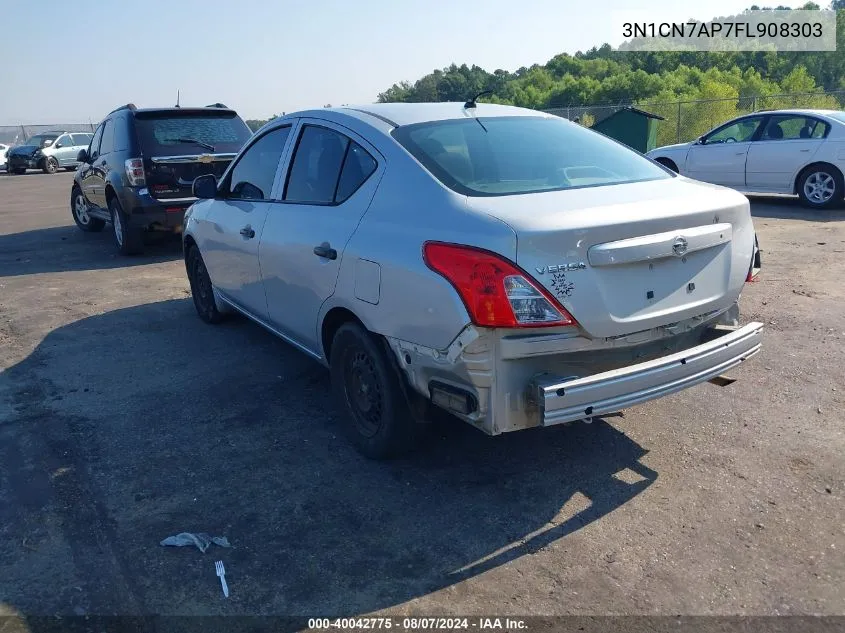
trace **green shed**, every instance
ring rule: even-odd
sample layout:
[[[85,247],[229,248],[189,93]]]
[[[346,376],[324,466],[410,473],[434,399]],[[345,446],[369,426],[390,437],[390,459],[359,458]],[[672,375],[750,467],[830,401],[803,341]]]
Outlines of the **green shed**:
[[[613,114],[595,123],[592,128],[637,150],[644,153],[656,147],[657,129],[657,122],[665,119],[661,116],[647,112],[631,106],[626,106]]]

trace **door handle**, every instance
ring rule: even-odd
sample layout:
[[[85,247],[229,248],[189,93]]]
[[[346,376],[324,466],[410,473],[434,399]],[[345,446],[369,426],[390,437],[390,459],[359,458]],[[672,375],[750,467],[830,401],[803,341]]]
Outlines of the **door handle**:
[[[319,246],[314,247],[313,252],[317,256],[331,260],[335,260],[337,258],[337,254],[336,250],[332,248],[327,244],[324,244]]]
[[[807,149],[801,149],[800,152],[808,152],[811,150]]]
[[[240,234],[245,237],[245,238],[250,239],[254,238],[255,234],[255,232],[250,226],[246,226],[240,230]]]
[[[737,156],[741,156],[745,155],[745,152],[737,152],[736,154]]]

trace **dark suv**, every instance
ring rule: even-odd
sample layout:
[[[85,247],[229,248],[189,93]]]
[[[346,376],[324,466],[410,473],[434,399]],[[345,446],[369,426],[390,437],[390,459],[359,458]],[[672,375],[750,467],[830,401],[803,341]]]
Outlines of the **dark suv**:
[[[123,254],[137,254],[143,251],[145,233],[149,231],[180,232],[185,210],[193,203],[192,186],[194,179],[200,175],[213,174],[219,178],[251,135],[251,131],[236,112],[219,103],[211,106],[196,108],[187,107],[138,109],[132,103],[112,111],[99,125],[88,149],[79,152],[78,161],[82,164],[75,174],[71,197],[72,215],[78,227],[85,232],[101,231],[107,222],[111,222],[119,251]]]

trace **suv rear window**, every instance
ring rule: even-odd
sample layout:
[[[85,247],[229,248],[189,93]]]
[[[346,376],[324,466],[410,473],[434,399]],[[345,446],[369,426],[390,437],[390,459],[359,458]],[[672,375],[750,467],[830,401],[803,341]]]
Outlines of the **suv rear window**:
[[[203,112],[185,112],[139,113],[135,115],[137,134],[143,153],[153,156],[167,156],[209,153],[237,153],[250,137],[251,131],[236,113],[215,111]],[[206,146],[213,146],[213,150]]]
[[[603,135],[556,117],[511,116],[507,117],[484,117],[430,122],[397,127],[392,133],[395,139],[446,186],[463,195],[476,196],[494,196],[522,194],[582,187],[618,184],[674,177],[640,154]]]

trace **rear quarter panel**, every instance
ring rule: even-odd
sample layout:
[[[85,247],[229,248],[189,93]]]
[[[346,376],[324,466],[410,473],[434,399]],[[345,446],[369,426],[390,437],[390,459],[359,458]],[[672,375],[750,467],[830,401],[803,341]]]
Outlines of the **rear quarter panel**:
[[[366,214],[346,247],[335,293],[322,306],[320,320],[334,307],[343,307],[355,313],[370,331],[437,349],[445,349],[471,321],[459,295],[448,281],[427,267],[423,258],[423,244],[430,240],[472,245],[488,249],[514,260],[516,249],[516,234],[506,223],[468,208],[465,198],[446,189],[390,138],[377,147],[385,155],[386,167],[378,189]],[[367,291],[361,292],[361,275],[366,275]],[[378,285],[374,297],[372,290],[374,282]]]

